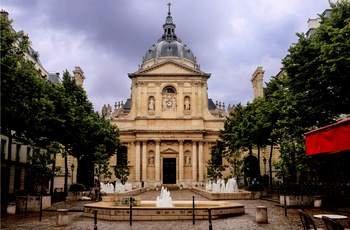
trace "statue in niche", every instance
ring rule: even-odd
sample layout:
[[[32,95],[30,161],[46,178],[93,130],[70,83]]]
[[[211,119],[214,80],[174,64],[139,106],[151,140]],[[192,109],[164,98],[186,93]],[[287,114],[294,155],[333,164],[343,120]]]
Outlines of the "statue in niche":
[[[110,105],[111,104],[108,104],[106,112],[106,116],[109,117],[111,116],[112,108]]]
[[[148,105],[149,110],[154,110],[154,100],[152,96],[149,100],[149,107]]]
[[[185,100],[184,104],[185,110],[190,110],[190,101],[188,97],[186,97]]]
[[[154,158],[153,154],[150,154],[149,159],[149,165],[153,165],[154,163]]]
[[[102,108],[102,115],[104,118],[107,114],[107,107],[104,103],[104,106]]]
[[[190,155],[188,154],[186,154],[185,159],[185,165],[190,165]]]

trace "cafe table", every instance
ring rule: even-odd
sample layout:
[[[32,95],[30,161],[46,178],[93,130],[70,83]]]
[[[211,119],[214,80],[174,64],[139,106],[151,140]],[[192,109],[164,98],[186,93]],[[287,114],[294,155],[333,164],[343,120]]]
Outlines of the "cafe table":
[[[322,219],[323,216],[325,216],[331,219],[336,220],[342,220],[347,219],[347,216],[334,214],[315,214],[317,215],[313,215],[313,217],[318,219]]]

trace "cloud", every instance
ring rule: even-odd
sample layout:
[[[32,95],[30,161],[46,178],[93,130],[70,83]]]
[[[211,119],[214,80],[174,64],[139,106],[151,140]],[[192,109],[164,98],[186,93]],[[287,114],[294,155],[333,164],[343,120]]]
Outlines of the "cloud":
[[[28,33],[34,49],[39,51],[42,64],[49,71],[62,73],[66,69],[72,72],[75,66],[81,66],[86,77],[84,86],[90,100],[94,105],[95,110],[100,111],[103,105],[125,100],[130,97],[131,81],[126,74],[138,71],[138,66],[149,47],[161,37],[168,8],[168,1],[158,0],[149,1],[139,0],[128,1],[124,0],[106,0],[102,1],[90,0],[53,0],[49,1],[29,0],[3,0],[2,6],[14,21],[13,25],[16,30],[23,30]],[[229,0],[214,1],[210,0],[189,0],[172,2],[171,9],[173,20],[176,25],[176,34],[194,53],[203,71],[213,74],[208,82],[208,89],[209,98],[230,104],[245,103],[253,99],[253,92],[250,80],[253,73],[258,66],[262,66],[265,71],[265,82],[278,73],[281,66],[281,60],[286,56],[289,47],[296,39],[295,32],[307,32],[307,20],[329,8],[328,0],[300,0],[288,1],[266,0],[235,1]]]

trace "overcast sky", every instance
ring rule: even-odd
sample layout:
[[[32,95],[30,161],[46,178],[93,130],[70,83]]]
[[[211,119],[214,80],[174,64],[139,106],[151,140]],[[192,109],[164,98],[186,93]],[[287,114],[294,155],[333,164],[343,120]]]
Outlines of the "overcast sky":
[[[13,26],[16,31],[23,30],[27,33],[34,49],[39,52],[41,63],[48,72],[60,72],[61,76],[64,70],[73,71],[75,66],[81,66],[86,78],[84,87],[95,110],[100,112],[103,104],[113,104],[117,101],[124,101],[131,96],[131,81],[126,74],[137,71],[147,50],[161,37],[168,9],[168,0],[57,0],[2,0],[1,8],[9,13],[9,18],[14,20]],[[208,96],[215,101],[225,102],[227,108],[228,104],[246,103],[253,100],[253,92],[250,80],[253,73],[258,66],[262,66],[265,71],[265,82],[278,73],[281,66],[281,61],[286,55],[291,44],[297,41],[296,33],[308,31],[307,20],[315,18],[330,6],[327,0],[248,0],[244,1],[232,0],[177,0],[171,2],[171,14],[176,27],[175,33],[192,51],[196,57],[202,71],[212,74],[208,82]]]

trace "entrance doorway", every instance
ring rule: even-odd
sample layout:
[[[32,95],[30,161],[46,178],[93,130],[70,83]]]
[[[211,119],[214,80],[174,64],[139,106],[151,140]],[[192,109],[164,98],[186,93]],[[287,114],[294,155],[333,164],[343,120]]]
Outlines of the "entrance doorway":
[[[163,158],[163,184],[176,184],[176,158]]]

